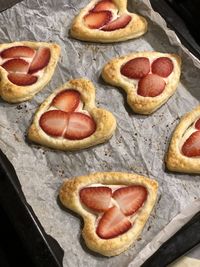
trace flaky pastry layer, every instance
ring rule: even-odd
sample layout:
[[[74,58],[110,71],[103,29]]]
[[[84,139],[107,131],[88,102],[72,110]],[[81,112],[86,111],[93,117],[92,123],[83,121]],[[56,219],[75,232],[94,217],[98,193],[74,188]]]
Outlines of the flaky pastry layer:
[[[167,101],[175,92],[179,82],[181,72],[180,67],[181,69],[181,60],[179,56],[174,54],[163,53],[151,51],[141,52],[132,53],[128,55],[113,59],[107,63],[104,67],[102,71],[102,76],[105,81],[112,85],[121,87],[127,94],[127,101],[132,110],[137,113],[144,114],[151,114]],[[163,92],[159,95],[155,97],[144,97],[137,94],[137,88],[132,80],[122,75],[120,71],[121,67],[127,62],[132,59],[136,58],[139,57],[146,57],[150,59],[148,60],[153,60],[159,57],[167,57],[171,59],[174,65],[174,69],[168,78],[168,82]]]
[[[95,105],[95,89],[91,81],[83,78],[71,80],[64,84],[53,92],[41,105],[35,115],[33,122],[28,131],[28,138],[33,141],[39,144],[52,148],[66,151],[78,150],[99,144],[104,142],[111,138],[116,128],[116,120],[112,113],[104,109],[98,108]],[[81,140],[72,140],[61,138],[55,138],[48,135],[42,130],[39,124],[39,120],[43,113],[47,111],[54,97],[59,93],[67,89],[72,89],[76,90],[80,93],[82,102],[84,103],[84,110],[87,110],[92,117],[96,123],[96,131],[90,136]]]
[[[130,39],[136,38],[144,34],[147,30],[147,22],[145,18],[136,14],[128,12],[127,7],[127,0],[112,0],[117,6],[119,11],[119,15],[128,14],[132,18],[128,25],[124,28],[119,29],[114,31],[110,31],[106,32],[99,29],[91,29],[86,26],[84,22],[84,17],[95,5],[100,0],[93,0],[84,8],[83,8],[79,14],[73,20],[70,32],[71,36],[77,39],[85,41],[99,42],[104,43],[108,43],[124,41]]]
[[[61,201],[64,206],[72,210],[77,213],[82,217],[84,221],[84,225],[83,229],[82,234],[87,246],[92,250],[106,256],[114,256],[119,254],[128,249],[129,246],[134,243],[141,232],[151,212],[156,201],[157,194],[158,184],[155,180],[142,176],[135,174],[119,172],[99,172],[97,173],[93,173],[85,176],[75,177],[69,180],[65,180],[63,184],[60,189],[59,196]],[[137,216],[131,229],[125,233],[114,238],[110,239],[103,239],[99,237],[96,233],[96,228],[95,223],[96,219],[96,215],[89,211],[83,207],[80,201],[79,195],[79,191],[83,188],[93,184],[114,185],[141,185],[145,187],[148,192],[148,196],[146,202],[140,210]]]
[[[38,42],[22,41],[20,42],[16,42],[4,44],[0,44],[0,51],[15,46],[27,46],[34,49],[38,49],[40,47],[47,47],[49,48],[51,53],[51,57],[49,62],[47,66],[44,68],[44,72],[42,76],[38,81],[31,85],[27,86],[19,86],[15,84],[12,83],[7,77],[8,73],[4,68],[0,66],[0,95],[5,101],[13,103],[22,102],[30,99],[37,93],[43,89],[46,84],[50,81],[54,72],[60,53],[60,46],[54,43]]]
[[[178,172],[193,173],[200,173],[200,157],[188,157],[182,154],[181,151],[180,143],[184,135],[187,130],[196,120],[200,118],[200,106],[199,106],[194,109],[194,110],[190,112],[185,114],[181,119],[172,136],[168,151],[165,159],[167,168],[172,171]]]

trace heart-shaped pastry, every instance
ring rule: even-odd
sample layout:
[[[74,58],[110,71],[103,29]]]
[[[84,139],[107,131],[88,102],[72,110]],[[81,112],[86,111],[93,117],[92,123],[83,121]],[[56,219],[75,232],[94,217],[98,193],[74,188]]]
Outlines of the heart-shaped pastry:
[[[173,133],[168,152],[166,156],[166,164],[168,169],[174,171],[178,172],[195,173],[200,173],[200,105],[191,112],[186,114],[181,118],[180,122]]]
[[[86,41],[90,41],[106,43],[123,41],[141,36],[147,31],[147,21],[143,17],[133,13],[128,12],[127,7],[127,0],[122,1],[120,0],[93,0],[84,8],[81,11],[73,20],[70,32],[74,38]]]
[[[84,176],[76,177],[70,180],[66,180],[61,187],[59,195],[61,201],[63,205],[81,215],[84,221],[84,226],[82,234],[86,244],[90,249],[106,256],[112,256],[120,254],[124,251],[135,241],[142,230],[151,212],[156,200],[158,186],[157,181],[135,174],[116,172],[101,172]]]
[[[163,104],[173,95],[178,85],[180,77],[180,72],[181,60],[179,56],[174,54],[161,53],[152,51],[150,52],[142,52],[134,53],[121,57],[113,59],[106,64],[103,69],[102,74],[103,79],[112,85],[121,87],[127,94],[127,102],[134,112],[142,114],[150,114],[160,107]]]
[[[82,78],[82,79],[71,80],[54,91],[43,103],[35,115],[33,123],[30,127],[28,133],[28,138],[35,142],[55,149],[66,150],[76,150],[86,148],[104,142],[110,138],[116,129],[116,121],[114,116],[108,111],[95,106],[95,89],[92,83],[88,80]]]
[[[25,101],[30,99],[38,92],[49,82],[54,72],[60,53],[60,48],[57,44],[41,42],[34,42],[25,41],[21,42],[17,42],[5,44],[0,44],[0,73],[1,77],[0,84],[0,96],[8,102],[20,102]]]

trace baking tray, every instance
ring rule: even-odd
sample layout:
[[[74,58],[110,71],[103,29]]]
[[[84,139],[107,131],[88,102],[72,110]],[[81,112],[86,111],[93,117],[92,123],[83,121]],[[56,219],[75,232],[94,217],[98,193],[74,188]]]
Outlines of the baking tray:
[[[36,266],[58,266],[62,266],[62,260],[64,253],[62,249],[59,245],[53,238],[46,234],[44,230],[29,204],[27,202],[21,189],[21,186],[15,171],[13,167],[4,154],[0,150],[0,198],[1,204],[6,212],[20,238],[25,245],[28,253]],[[151,2],[155,10],[161,13],[168,23],[168,26],[175,30],[183,43],[194,55],[200,58],[200,51],[198,45],[194,43],[193,37],[188,36],[184,37],[184,32],[185,26],[181,23],[179,18],[167,4],[167,8],[163,8],[163,2],[157,5],[158,1],[151,0]],[[174,17],[170,24],[169,13]],[[175,258],[180,256],[178,250],[177,253],[174,257]],[[195,227],[194,230],[191,225],[190,231],[195,231]],[[148,267],[155,266],[150,264],[149,262]],[[175,25],[179,25],[179,27],[175,27]],[[175,23],[176,20],[180,23]],[[166,246],[164,251],[167,251]],[[158,258],[162,259],[159,255]]]
[[[0,149],[0,202],[3,209],[6,213],[13,225],[13,226],[25,247],[27,251],[27,253],[31,258],[35,266],[41,266],[62,267],[62,261],[64,253],[57,241],[50,236],[46,234],[44,230],[31,207],[27,202],[23,193],[17,176],[13,166]]]

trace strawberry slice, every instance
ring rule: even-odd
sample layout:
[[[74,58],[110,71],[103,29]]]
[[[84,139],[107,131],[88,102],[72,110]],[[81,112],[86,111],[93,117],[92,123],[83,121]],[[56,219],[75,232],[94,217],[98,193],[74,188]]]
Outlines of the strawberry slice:
[[[148,58],[144,57],[137,57],[139,58],[135,58],[129,61],[122,66],[121,70],[121,74],[129,78],[134,79],[139,79],[147,75],[150,71],[150,62]]]
[[[142,96],[147,97],[153,97],[157,96],[161,94],[165,88],[166,83],[165,83],[164,79],[159,76],[155,74],[148,74],[148,75],[144,77],[140,80],[139,81],[138,85],[138,89],[137,93]]]
[[[50,59],[51,53],[50,54],[50,49],[46,47],[40,47],[37,51],[32,61],[29,69],[29,73],[31,74],[36,72],[42,69],[48,65]]]
[[[80,93],[77,91],[72,89],[68,89],[68,90],[63,91],[58,94],[53,100],[51,104],[52,105],[61,110],[67,112],[71,112],[75,111],[75,110],[78,106],[80,102]]]
[[[16,73],[10,73],[9,75],[8,73],[8,78],[12,83],[17,85],[20,86],[26,86],[31,85],[35,83],[37,81],[38,77],[28,74]]]
[[[196,121],[195,126],[195,128],[198,130],[200,130],[200,118]]]
[[[89,12],[96,12],[108,10],[117,10],[117,8],[115,4],[110,0],[103,0],[99,2],[95,5],[95,7]]]
[[[113,197],[117,202],[120,208],[124,215],[128,216],[131,215],[137,211],[143,204],[146,200],[147,196],[147,192],[146,188],[142,186],[137,185],[135,186],[130,186],[117,189],[113,194]]]
[[[65,133],[65,138],[72,140],[79,140],[87,137],[91,135],[95,132],[96,128],[96,124],[94,120],[90,117],[82,113],[76,112],[77,113],[73,113],[69,114],[69,118],[68,125],[67,129]]]
[[[91,29],[98,29],[105,25],[110,21],[112,17],[112,13],[109,11],[101,11],[97,12],[92,12],[88,14],[84,17],[85,24]]]
[[[35,50],[29,47],[25,46],[13,46],[15,47],[11,47],[4,50],[0,53],[0,56],[3,58],[12,58],[25,57],[29,58],[33,57],[33,56],[35,52]]]
[[[131,20],[131,16],[130,16],[126,14],[123,15],[116,19],[112,21],[102,28],[101,30],[106,31],[112,31],[117,30],[123,28],[125,28]]]
[[[152,73],[156,74],[162,77],[168,77],[172,72],[174,67],[173,63],[171,59],[167,57],[161,57],[159,58],[154,61],[153,60],[152,67]]]
[[[65,130],[67,126],[68,120],[68,114],[65,112],[58,110],[51,110],[46,112],[40,117],[39,124],[40,126],[46,134],[56,137],[63,136]]]
[[[16,59],[12,59],[5,62],[1,65],[6,71],[11,72],[20,72],[24,73],[23,72],[27,73],[29,67],[29,63],[23,59],[18,58]]]
[[[182,147],[182,151],[183,155],[184,155],[188,157],[195,157],[200,156],[200,131],[195,131],[197,132],[192,133],[190,137],[186,140]]]
[[[97,212],[103,212],[107,210],[108,210],[111,201],[112,191],[109,187],[98,186],[100,187],[90,187],[81,189],[80,194],[80,198],[82,202],[83,203],[89,208]]]
[[[118,236],[126,232],[130,229],[132,225],[128,218],[122,213],[118,207],[114,206],[109,209],[109,210],[105,212],[99,221],[99,223],[97,227],[96,232],[99,237],[103,239],[110,239]]]

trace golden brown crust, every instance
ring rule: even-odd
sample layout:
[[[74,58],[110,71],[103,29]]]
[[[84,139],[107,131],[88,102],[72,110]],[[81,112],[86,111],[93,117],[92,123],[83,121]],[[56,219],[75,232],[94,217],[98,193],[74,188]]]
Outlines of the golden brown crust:
[[[114,4],[115,3],[119,10],[119,15],[125,13],[131,16],[132,18],[128,25],[124,28],[113,31],[105,32],[107,31],[102,31],[98,29],[91,29],[86,26],[84,22],[84,17],[95,5],[100,0],[92,0],[86,7],[82,9],[80,13],[74,18],[71,28],[70,33],[74,38],[79,39],[85,41],[89,41],[107,43],[123,41],[134,38],[136,38],[144,34],[147,30],[147,22],[144,17],[138,15],[127,11],[127,0],[113,0]]]
[[[97,144],[102,143],[109,139],[113,134],[116,128],[116,121],[114,116],[109,111],[95,107],[95,89],[92,83],[86,79],[82,78],[80,79],[71,80],[55,90],[41,105],[35,115],[33,122],[28,131],[28,138],[33,141],[40,144],[51,148],[56,149],[67,151],[77,150],[93,146]],[[88,111],[95,121],[97,127],[95,132],[90,136],[81,140],[72,140],[56,138],[52,137],[48,135],[41,129],[39,125],[39,121],[41,116],[49,107],[54,97],[60,92],[67,89],[74,89],[80,92],[81,96],[81,99],[84,104],[84,110]]]
[[[42,46],[47,47],[50,49],[51,53],[51,57],[49,62],[47,66],[44,70],[44,72],[42,76],[35,84],[27,86],[20,86],[16,85],[9,81],[7,77],[7,71],[3,68],[0,65],[0,77],[1,75],[0,84],[0,95],[4,100],[8,102],[15,103],[25,101],[30,99],[38,92],[43,89],[43,88],[50,80],[51,79],[55,69],[60,53],[60,46],[54,43],[36,42],[23,41],[19,42],[16,42],[4,44],[0,44],[0,51],[1,51],[10,47],[24,45],[24,46],[28,46],[34,49],[36,49]]]
[[[181,141],[187,129],[199,118],[200,118],[200,106],[199,106],[194,109],[194,110],[190,112],[185,114],[181,119],[172,136],[172,138],[169,147],[168,152],[165,159],[167,168],[172,171],[178,172],[193,173],[200,173],[200,157],[188,157],[184,156],[181,152]]]
[[[113,59],[107,63],[104,67],[102,71],[102,76],[105,81],[112,85],[121,87],[127,94],[127,102],[134,112],[142,114],[151,114],[156,110],[170,98],[174,93],[176,89],[179,82],[180,76],[181,60],[179,56],[174,54],[162,53],[149,51],[147,52],[142,52],[132,53],[128,55]],[[137,94],[136,87],[132,81],[124,76],[120,72],[121,66],[130,60],[137,57],[146,57],[152,60],[158,57],[169,57],[173,62],[174,66],[174,70],[168,78],[169,79],[164,91],[159,95],[155,97],[144,97]]]
[[[152,210],[156,200],[157,194],[158,184],[155,180],[142,176],[135,174],[119,172],[100,172],[96,173],[90,174],[86,176],[74,177],[73,179],[67,180],[64,182],[60,189],[59,197],[63,205],[81,215],[84,221],[84,227],[82,233],[84,239],[87,245],[90,249],[106,256],[112,256],[120,254],[124,251],[135,241],[142,230]],[[138,215],[134,222],[134,226],[127,232],[117,237],[110,239],[102,239],[96,234],[95,225],[96,216],[84,208],[81,204],[79,197],[79,190],[84,187],[91,185],[92,184],[117,185],[131,185],[135,184],[142,185],[146,187],[148,192],[148,197],[142,209],[140,210]]]

